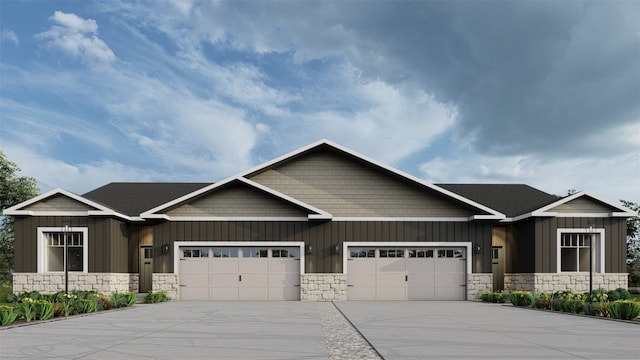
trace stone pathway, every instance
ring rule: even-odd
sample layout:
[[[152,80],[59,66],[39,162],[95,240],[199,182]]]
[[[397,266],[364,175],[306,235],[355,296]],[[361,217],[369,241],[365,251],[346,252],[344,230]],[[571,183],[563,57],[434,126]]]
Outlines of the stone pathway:
[[[332,302],[321,302],[319,303],[322,326],[325,336],[325,342],[330,360],[354,360],[383,359],[378,353],[360,333],[353,326],[336,307]]]

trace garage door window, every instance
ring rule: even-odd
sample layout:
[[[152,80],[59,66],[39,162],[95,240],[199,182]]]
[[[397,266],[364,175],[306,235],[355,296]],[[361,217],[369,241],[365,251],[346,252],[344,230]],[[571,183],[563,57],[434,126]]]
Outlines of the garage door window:
[[[186,258],[194,258],[209,257],[209,249],[207,248],[199,248],[197,249],[184,249],[183,252],[183,257]]]
[[[268,257],[268,249],[254,248],[243,248],[242,250],[242,254],[244,258],[264,258]]]
[[[381,249],[379,250],[380,254],[379,258],[403,258],[404,256],[404,249]]]
[[[299,258],[299,250],[294,248],[290,248],[288,249],[272,249],[272,257],[275,258]]]
[[[440,249],[442,250],[438,250],[438,258],[463,258],[464,256],[464,251],[460,249]]]
[[[408,249],[408,254],[410,258],[433,258],[434,256],[434,252],[433,250],[421,249]]]
[[[369,248],[350,248],[349,253],[351,258],[375,258],[375,249]]]
[[[217,258],[237,258],[239,253],[238,248],[214,248],[213,251],[213,256]]]

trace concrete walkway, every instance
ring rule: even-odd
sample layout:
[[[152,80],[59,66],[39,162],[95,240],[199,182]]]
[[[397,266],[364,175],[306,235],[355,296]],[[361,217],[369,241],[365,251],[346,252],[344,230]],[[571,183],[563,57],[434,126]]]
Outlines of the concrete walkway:
[[[534,311],[499,305],[467,302],[338,302],[337,306],[349,319],[344,318],[334,305],[326,303],[292,302],[173,302],[153,305],[138,305],[129,309],[0,330],[0,359],[297,359],[375,359],[380,353],[384,359],[476,359],[487,358],[510,359],[636,359],[640,358],[640,325]]]

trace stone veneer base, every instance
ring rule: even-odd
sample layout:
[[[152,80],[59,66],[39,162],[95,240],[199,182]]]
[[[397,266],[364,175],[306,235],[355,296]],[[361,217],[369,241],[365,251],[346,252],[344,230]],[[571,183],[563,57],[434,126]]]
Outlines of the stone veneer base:
[[[510,292],[518,290],[537,292],[552,292],[568,290],[574,292],[585,292],[589,291],[589,273],[523,273],[515,274],[505,274],[504,281],[505,292]],[[593,290],[602,289],[609,290],[613,290],[617,288],[628,288],[628,274],[624,273],[594,273],[592,286]]]
[[[479,300],[480,294],[484,291],[493,291],[493,273],[473,273],[467,275],[467,300],[472,301]]]
[[[179,289],[178,274],[172,273],[152,273],[152,291],[166,291],[169,300],[179,300]]]
[[[316,273],[312,274],[305,274],[301,275],[301,294],[300,292],[301,301],[342,301],[347,300],[347,275],[340,273]]]
[[[127,291],[138,292],[139,286],[139,275],[126,273],[84,273],[70,272],[68,275],[69,282],[68,287],[69,291],[76,290],[91,290],[103,293],[109,293],[117,291],[123,292]],[[13,273],[13,292],[18,293],[26,291],[35,291],[53,293],[65,290],[64,273]]]

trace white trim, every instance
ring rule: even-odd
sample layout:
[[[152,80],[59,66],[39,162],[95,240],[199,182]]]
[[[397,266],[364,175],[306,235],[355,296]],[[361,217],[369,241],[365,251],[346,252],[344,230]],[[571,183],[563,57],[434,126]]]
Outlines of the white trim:
[[[600,198],[586,191],[581,191],[561,199],[536,210],[531,213],[531,216],[541,216],[564,217],[634,217],[638,215],[631,210],[619,205],[610,202]],[[616,211],[605,213],[569,213],[547,212],[549,210],[583,196],[589,197],[599,202],[600,202],[621,211],[617,212]]]
[[[400,221],[408,222],[415,221],[423,222],[430,221],[435,221],[458,222],[467,222],[471,220],[470,218],[466,217],[335,217],[331,220],[336,221],[383,221],[381,222]]]
[[[157,212],[195,197],[202,194],[212,191],[227,184],[237,181],[256,189],[264,192],[281,199],[286,202],[303,208],[314,214],[309,214],[306,219],[331,219],[332,215],[329,213],[279,192],[245,178],[237,177],[231,177],[219,182],[210,185],[151,209],[144,212],[140,215],[143,218],[163,218],[170,220],[174,218],[164,214],[154,214]],[[249,218],[251,217],[218,217],[224,220],[236,218]],[[271,219],[271,217],[258,217],[265,218]],[[217,217],[210,217],[213,218],[219,218]]]
[[[606,240],[605,235],[605,228],[591,228],[591,232],[589,228],[557,228],[556,255],[556,273],[562,274],[585,273],[578,271],[561,271],[561,235],[564,233],[597,234],[599,235],[595,245],[597,249],[596,257],[598,253],[600,258],[596,258],[595,270],[592,272],[597,274],[605,273],[605,248],[604,244]]]
[[[64,271],[58,272],[53,272],[47,271],[48,249],[47,238],[43,235],[46,233],[64,233],[65,231],[64,227],[37,227],[37,273],[64,273]],[[89,246],[88,227],[69,227],[68,232],[81,232],[83,235],[83,271],[79,272],[75,271],[70,273],[88,273],[88,250]]]
[[[472,274],[472,258],[474,254],[472,252],[472,242],[360,242],[362,241],[351,242],[345,241],[343,244],[343,274],[347,275],[348,251],[348,247],[387,247],[402,248],[425,247],[462,247],[466,248],[466,274]]]
[[[326,145],[344,152],[363,161],[367,162],[387,171],[412,181],[417,184],[440,193],[474,207],[490,214],[478,215],[485,219],[503,219],[507,217],[504,214],[445,189],[394,168],[347,148],[327,140],[320,140],[311,144],[293,151],[233,176],[190,193],[142,213],[141,217],[148,218],[155,213],[166,208],[184,201],[199,195],[236,180],[244,182],[248,184],[257,184],[252,181],[247,179],[246,176],[257,171],[267,168],[275,164],[299,155],[319,146]],[[298,203],[307,208],[330,217],[331,215],[324,211],[307,204],[294,200]],[[269,188],[263,187],[265,191],[280,197],[284,199],[292,199],[287,196]]]
[[[184,217],[155,214],[153,216],[149,216],[146,218],[157,218],[164,219],[170,221],[307,221],[311,219],[307,217],[244,217],[238,216],[230,217],[208,216],[184,216]]]
[[[128,216],[115,211],[114,210],[85,198],[60,188],[57,188],[28,200],[8,208],[3,211],[3,215],[8,215],[17,216],[21,215],[32,216],[113,216],[122,218],[128,220],[134,220]],[[45,211],[23,210],[20,209],[44,200],[55,195],[62,195],[82,203],[90,207],[96,208],[94,210],[76,211]]]
[[[174,273],[179,275],[180,247],[213,247],[217,246],[222,247],[299,247],[300,261],[300,273],[301,275],[305,274],[304,270],[305,256],[304,242],[300,241],[292,241],[288,242],[280,241],[174,241]]]

